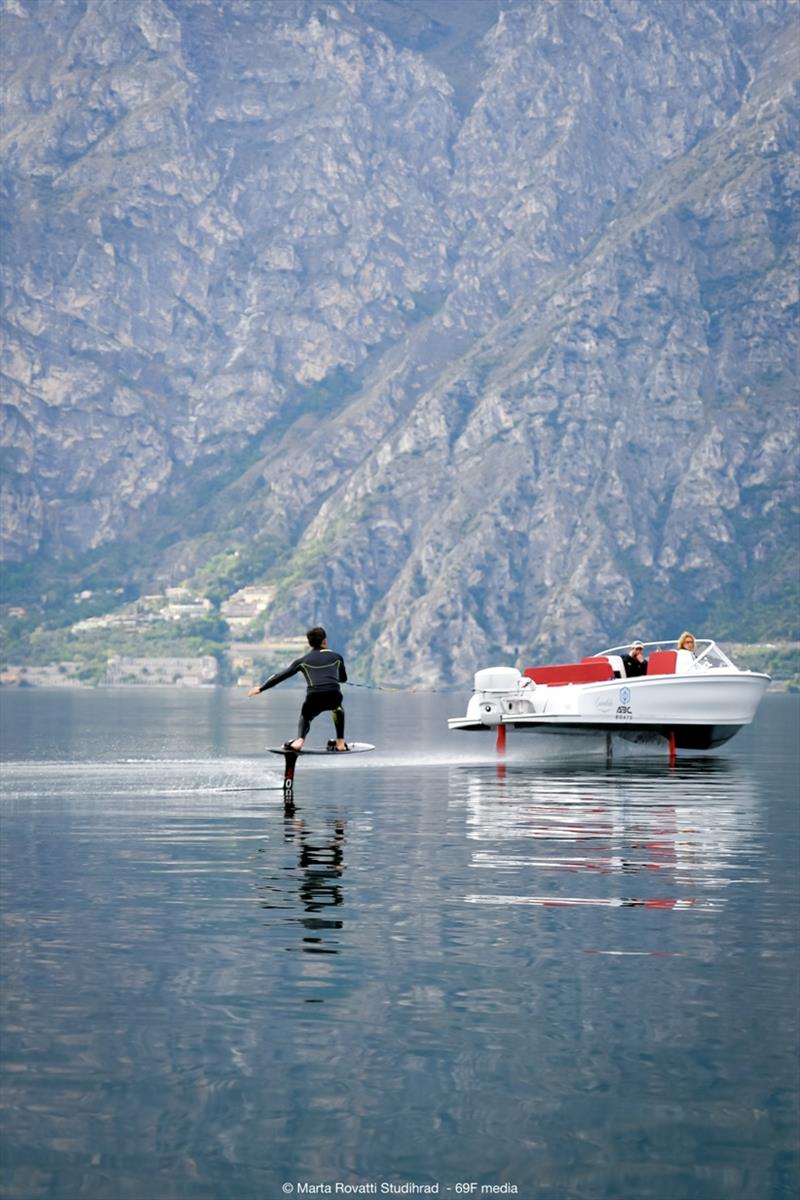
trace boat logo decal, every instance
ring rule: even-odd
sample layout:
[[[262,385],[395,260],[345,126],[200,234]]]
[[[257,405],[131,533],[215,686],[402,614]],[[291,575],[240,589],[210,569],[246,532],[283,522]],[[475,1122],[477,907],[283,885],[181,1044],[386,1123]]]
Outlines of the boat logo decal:
[[[625,686],[620,689],[619,694],[619,704],[616,710],[616,718],[629,719],[633,717],[632,709],[630,704],[631,698],[631,691],[629,687]]]

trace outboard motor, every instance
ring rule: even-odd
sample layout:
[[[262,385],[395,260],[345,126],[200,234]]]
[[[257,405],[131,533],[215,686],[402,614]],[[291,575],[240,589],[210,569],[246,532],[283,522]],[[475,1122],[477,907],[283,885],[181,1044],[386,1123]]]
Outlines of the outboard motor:
[[[514,711],[515,697],[529,681],[515,668],[507,667],[493,667],[480,670],[474,675],[474,693],[469,703],[467,716],[480,720],[484,725],[492,727],[500,724],[503,715]]]

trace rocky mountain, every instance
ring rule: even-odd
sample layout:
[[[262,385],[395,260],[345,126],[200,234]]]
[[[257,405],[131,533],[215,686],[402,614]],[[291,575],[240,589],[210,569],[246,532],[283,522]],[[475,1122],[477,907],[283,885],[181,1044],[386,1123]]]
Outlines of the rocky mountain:
[[[592,650],[630,634],[672,637],[689,623],[735,638],[795,635],[797,574],[798,4],[791,0],[278,0],[3,0],[3,538],[9,601],[58,606],[74,588],[124,584],[130,594],[195,579],[217,601],[248,582],[276,586],[264,629],[277,638],[322,620],[370,678],[427,683],[466,678],[477,665]]]

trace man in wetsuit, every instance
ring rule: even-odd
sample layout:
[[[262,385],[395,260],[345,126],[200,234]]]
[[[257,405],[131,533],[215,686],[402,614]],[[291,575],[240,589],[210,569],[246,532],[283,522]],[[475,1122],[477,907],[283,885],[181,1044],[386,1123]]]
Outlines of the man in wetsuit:
[[[311,648],[307,654],[291,663],[287,669],[271,676],[262,684],[249,692],[247,697],[253,697],[287,679],[298,672],[302,672],[307,684],[307,692],[298,723],[298,736],[291,742],[284,743],[284,749],[297,751],[301,749],[314,717],[325,711],[332,711],[336,735],[335,744],[330,743],[328,748],[343,751],[348,750],[344,737],[345,718],[342,693],[339,684],[348,680],[342,655],[328,648],[326,631],[319,626],[307,631],[307,639]]]

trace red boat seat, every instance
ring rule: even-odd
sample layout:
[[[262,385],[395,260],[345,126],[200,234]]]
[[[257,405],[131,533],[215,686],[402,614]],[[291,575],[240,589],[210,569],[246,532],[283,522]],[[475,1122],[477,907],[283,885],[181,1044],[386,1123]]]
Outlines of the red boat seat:
[[[532,667],[525,670],[524,675],[538,684],[558,685],[600,682],[613,679],[615,674],[607,659],[601,658],[586,662]]]
[[[620,656],[589,656],[581,660],[582,663],[608,663],[611,667],[614,678],[620,678],[625,676],[624,666]]]
[[[650,654],[648,661],[648,667],[647,672],[648,676],[655,675],[675,674],[677,659],[677,652],[674,650],[656,650]]]

